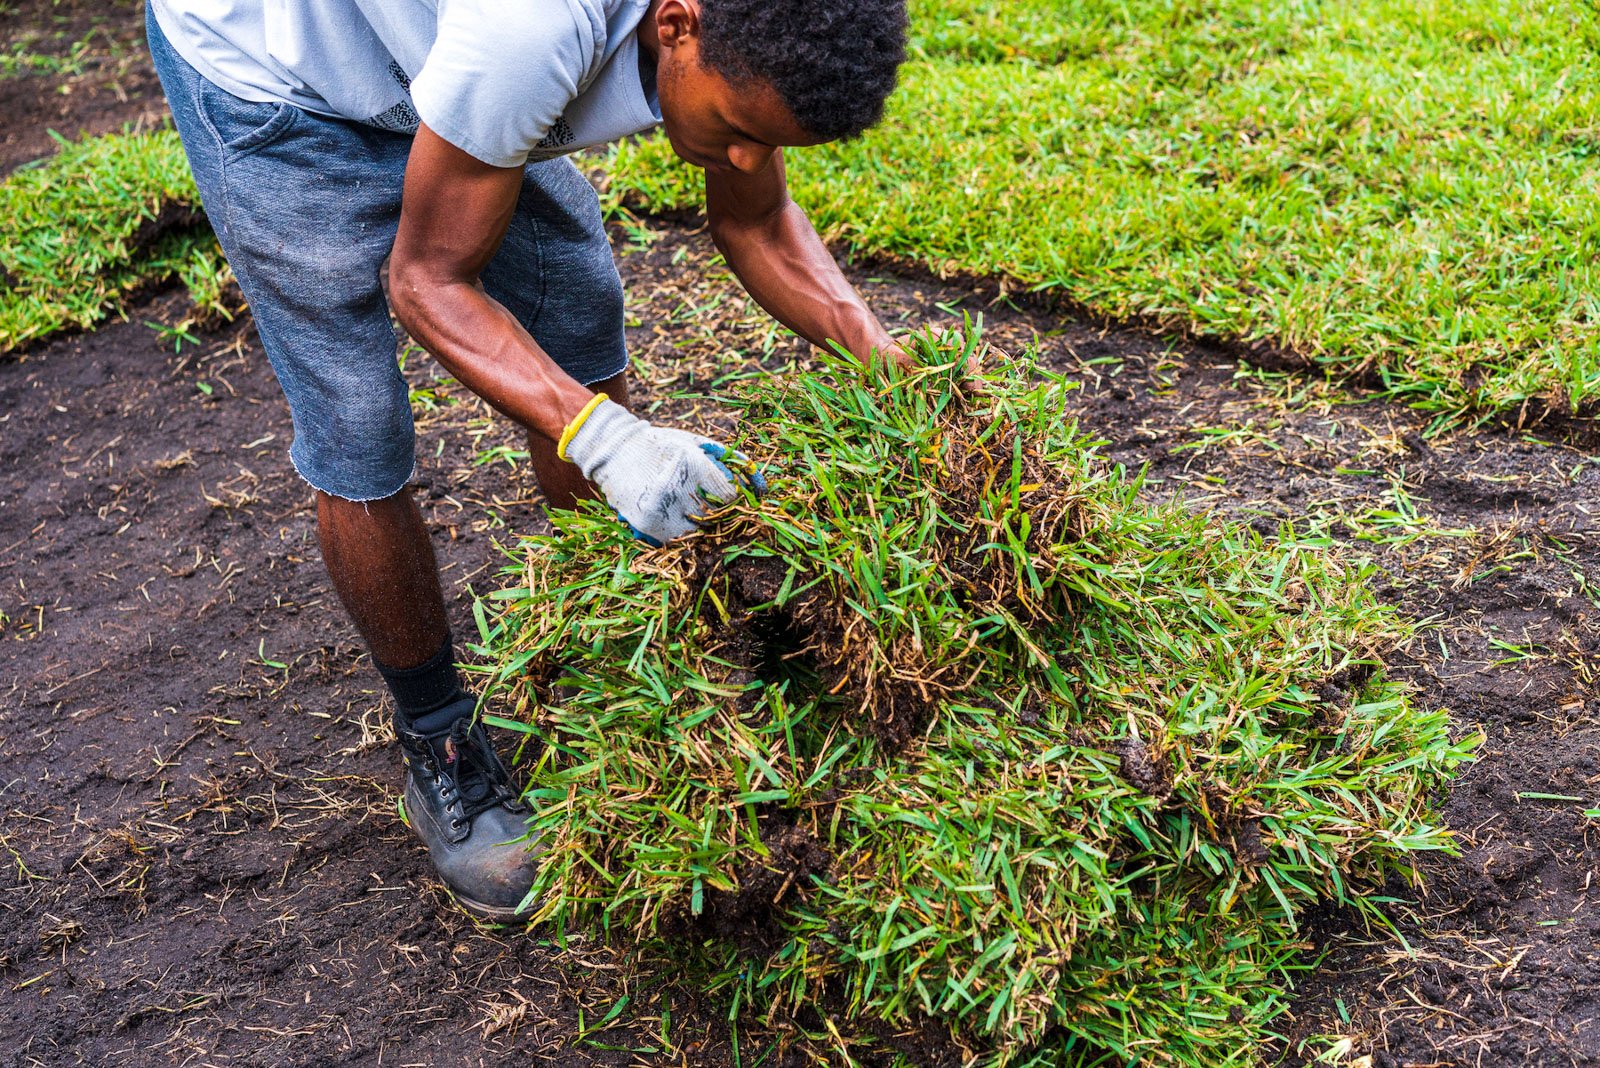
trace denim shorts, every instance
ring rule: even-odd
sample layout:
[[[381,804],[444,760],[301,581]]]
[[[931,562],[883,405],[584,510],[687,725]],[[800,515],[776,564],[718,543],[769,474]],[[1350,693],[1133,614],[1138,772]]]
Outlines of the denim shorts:
[[[288,103],[247,102],[212,84],[176,52],[146,8],[149,47],[209,219],[238,281],[291,411],[295,433],[289,456],[300,475],[316,489],[350,500],[382,499],[401,491],[414,469],[414,426],[379,273],[395,242],[410,136],[309,113]],[[480,277],[487,292],[508,309],[567,374],[586,386],[613,377],[627,368],[621,281],[604,232],[596,192],[569,159],[527,165],[518,204],[501,248]]]

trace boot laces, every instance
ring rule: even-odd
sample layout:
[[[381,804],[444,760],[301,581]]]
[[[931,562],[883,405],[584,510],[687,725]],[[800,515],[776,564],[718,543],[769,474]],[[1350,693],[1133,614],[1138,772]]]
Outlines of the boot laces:
[[[469,821],[477,815],[503,802],[509,793],[509,783],[503,767],[494,755],[485,730],[470,717],[464,717],[455,721],[448,730],[439,735],[435,750],[439,757],[441,773],[453,784],[462,804],[462,818]]]

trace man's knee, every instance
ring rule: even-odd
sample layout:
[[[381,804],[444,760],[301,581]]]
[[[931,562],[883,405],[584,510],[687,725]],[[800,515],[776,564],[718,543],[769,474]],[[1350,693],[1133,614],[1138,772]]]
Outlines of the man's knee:
[[[300,477],[320,492],[354,502],[383,500],[399,493],[412,476],[415,464],[415,433],[406,386],[396,370],[394,381],[385,384],[341,380],[344,376],[325,377],[314,391],[291,399],[296,435],[289,454]]]

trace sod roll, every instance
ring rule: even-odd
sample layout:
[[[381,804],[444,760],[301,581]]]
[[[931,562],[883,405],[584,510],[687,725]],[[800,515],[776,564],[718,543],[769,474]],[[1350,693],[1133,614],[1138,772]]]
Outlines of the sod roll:
[[[1253,1064],[1306,950],[1297,917],[1319,899],[1367,907],[1363,889],[1449,839],[1429,813],[1427,796],[1468,754],[1440,711],[1415,708],[1381,664],[1410,631],[1370,593],[1366,572],[1323,540],[1286,526],[1273,537],[1141,495],[1141,479],[1107,463],[1064,413],[1068,384],[1023,359],[995,363],[975,390],[964,368],[975,339],[926,336],[911,372],[828,356],[817,371],[756,382],[741,397],[741,446],[773,475],[773,492],[722,508],[699,534],[659,550],[635,541],[598,505],[557,518],[554,536],[525,539],[479,626],[498,701],[531,740],[533,826],[549,847],[535,895],[541,924],[672,944],[708,988],[826,1036],[843,1056],[991,1065]]]

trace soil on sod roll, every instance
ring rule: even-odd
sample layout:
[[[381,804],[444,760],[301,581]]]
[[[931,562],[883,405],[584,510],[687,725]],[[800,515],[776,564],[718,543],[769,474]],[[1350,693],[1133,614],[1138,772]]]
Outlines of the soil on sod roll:
[[[324,584],[307,494],[283,457],[290,425],[258,343],[241,325],[175,355],[141,321],[181,319],[186,311],[167,296],[133,306],[129,320],[0,362],[0,986],[0,1034],[17,1064],[734,1064],[773,1065],[784,1030],[741,1021],[735,1038],[722,1003],[671,981],[674,963],[637,962],[577,939],[560,949],[475,928],[447,905],[390,805],[398,767],[374,678]],[[1425,420],[1394,404],[1358,403],[1310,378],[1257,376],[1220,348],[994,304],[998,291],[857,267],[851,278],[895,322],[949,322],[949,308],[986,313],[989,338],[1011,349],[1039,339],[1047,365],[1083,383],[1070,408],[1119,463],[1149,465],[1148,498],[1174,493],[1272,528],[1280,518],[1332,513],[1337,539],[1375,555],[1382,598],[1435,625],[1391,669],[1414,685],[1418,705],[1450,707],[1458,733],[1482,727],[1487,742],[1442,802],[1464,855],[1425,861],[1423,889],[1392,885],[1390,911],[1411,952],[1333,912],[1307,927],[1307,941],[1331,955],[1302,985],[1283,1026],[1290,1036],[1341,1034],[1374,1066],[1600,1065],[1599,939],[1592,808],[1600,785],[1594,694],[1600,615],[1577,577],[1600,574],[1593,516],[1600,470],[1555,427],[1531,436],[1466,432],[1423,440]],[[621,227],[614,234],[629,295],[642,403],[685,425],[718,418],[716,406],[674,394],[719,389],[759,358],[776,367],[798,353],[729,281],[695,220]],[[458,632],[471,633],[469,586],[484,591],[501,559],[490,542],[541,527],[530,476],[509,463],[520,437],[413,356],[408,362],[421,422],[419,493],[435,534]],[[133,111],[102,121],[44,76],[27,90],[52,108],[34,123],[10,108],[0,138],[16,148],[0,171],[51,149],[45,129],[117,128]],[[67,6],[27,0],[0,14],[4,30],[50,16]],[[139,5],[119,5],[134,39]]]

